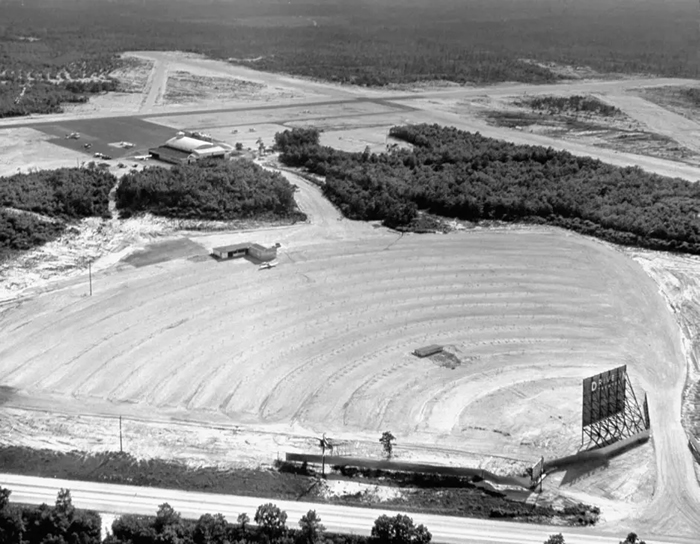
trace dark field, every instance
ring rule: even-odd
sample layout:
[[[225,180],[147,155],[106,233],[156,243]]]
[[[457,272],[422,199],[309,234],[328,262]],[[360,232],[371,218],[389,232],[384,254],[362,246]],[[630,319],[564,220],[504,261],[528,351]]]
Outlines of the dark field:
[[[92,157],[96,151],[115,158],[144,154],[149,147],[154,147],[159,145],[177,134],[174,129],[152,123],[136,118],[102,118],[65,121],[47,124],[30,125],[35,128],[56,138],[49,141],[56,145],[83,152]],[[112,145],[123,141],[135,144],[133,148],[128,149]],[[66,135],[74,132],[80,133],[80,139],[65,139]],[[92,144],[91,148],[86,150],[83,146],[86,142]]]
[[[206,256],[207,252],[203,247],[190,240],[185,238],[155,243],[149,246],[145,250],[133,254],[122,261],[136,267],[141,267],[168,261],[180,258],[187,258],[200,255]]]

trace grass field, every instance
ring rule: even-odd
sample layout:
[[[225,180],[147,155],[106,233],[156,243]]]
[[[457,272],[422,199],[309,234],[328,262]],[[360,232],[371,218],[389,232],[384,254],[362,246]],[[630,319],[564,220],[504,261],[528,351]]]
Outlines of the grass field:
[[[88,401],[94,411],[112,411],[124,402],[147,418],[182,413],[204,420],[222,416],[232,422],[259,426],[278,425],[364,437],[390,428],[400,441],[459,446],[469,451],[498,452],[520,458],[568,453],[579,443],[581,377],[627,362],[634,380],[664,346],[665,330],[654,336],[654,304],[645,300],[639,282],[649,282],[635,264],[601,245],[556,233],[506,231],[404,237],[389,247],[385,238],[356,243],[325,244],[285,250],[276,269],[261,271],[246,261],[223,262],[182,260],[95,278],[95,296],[85,299],[83,286],[34,299],[0,314],[0,327],[9,333],[0,351],[0,381],[36,402],[50,397],[58,410]],[[432,343],[448,344],[461,362],[454,370],[411,355],[413,348]]]

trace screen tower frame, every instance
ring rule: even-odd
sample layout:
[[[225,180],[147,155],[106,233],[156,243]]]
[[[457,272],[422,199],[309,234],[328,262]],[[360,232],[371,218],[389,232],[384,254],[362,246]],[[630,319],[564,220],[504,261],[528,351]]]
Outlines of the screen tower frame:
[[[601,448],[643,432],[650,428],[647,399],[645,394],[642,408],[638,401],[627,372],[627,366],[623,365],[583,380],[582,425],[582,450]]]

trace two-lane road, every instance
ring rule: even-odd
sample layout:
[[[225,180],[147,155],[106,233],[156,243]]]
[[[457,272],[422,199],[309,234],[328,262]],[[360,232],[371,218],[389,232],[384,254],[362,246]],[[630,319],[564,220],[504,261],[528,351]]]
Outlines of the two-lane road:
[[[0,486],[12,490],[11,501],[29,504],[54,503],[60,488],[70,489],[75,507],[92,509],[104,513],[154,515],[159,505],[166,501],[186,518],[195,519],[206,513],[220,513],[233,522],[240,513],[247,513],[252,519],[258,506],[267,502],[273,502],[288,513],[290,526],[295,526],[298,520],[310,509],[316,510],[328,531],[368,535],[376,518],[384,513],[394,516],[396,512],[374,509],[227,495],[211,494],[160,489],[0,474]],[[552,534],[561,532],[568,544],[618,544],[626,535],[603,532],[595,528],[571,528],[420,514],[410,514],[416,523],[425,524],[432,534],[434,542],[445,543],[489,544],[497,543],[514,544],[541,544]],[[648,544],[697,544],[697,540],[678,537],[656,537],[642,535]]]

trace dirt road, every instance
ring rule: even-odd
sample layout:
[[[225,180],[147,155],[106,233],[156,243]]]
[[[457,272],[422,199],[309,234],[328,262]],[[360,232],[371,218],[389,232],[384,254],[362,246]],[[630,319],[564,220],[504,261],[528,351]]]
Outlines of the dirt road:
[[[152,113],[157,105],[162,105],[162,100],[166,89],[168,73],[167,68],[167,64],[160,55],[154,56],[142,56],[138,57],[154,62],[144,90],[144,97],[141,105],[139,109],[140,113]]]

